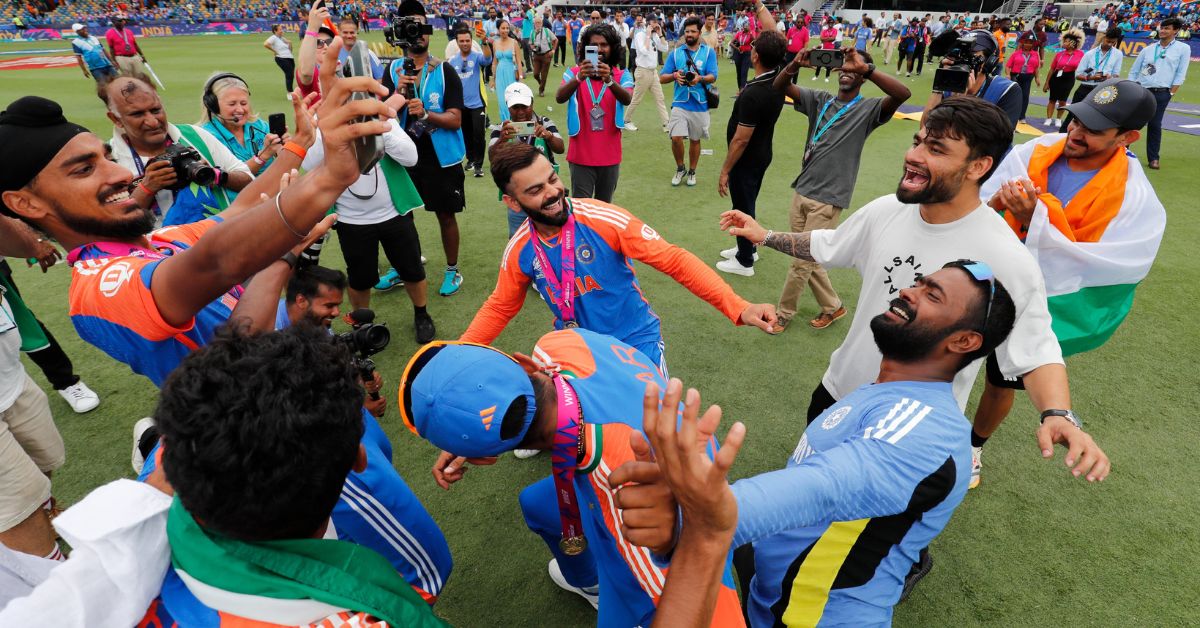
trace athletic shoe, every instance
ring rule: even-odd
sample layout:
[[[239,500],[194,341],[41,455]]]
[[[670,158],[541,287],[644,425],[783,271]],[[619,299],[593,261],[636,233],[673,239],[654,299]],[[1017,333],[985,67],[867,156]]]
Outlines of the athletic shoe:
[[[693,170],[689,170],[687,174],[687,178],[686,183],[687,186],[691,187],[695,186],[697,182],[696,179],[696,172]]]
[[[513,452],[514,456],[519,459],[526,459],[531,458],[538,455],[542,451],[537,449],[514,449]]]
[[[968,487],[970,489],[974,489],[980,484],[981,476],[981,470],[982,464],[981,460],[982,452],[982,447],[972,447],[972,465],[971,478]]]
[[[728,260],[732,260],[736,258],[736,256],[738,249],[736,246],[731,248],[723,250],[720,253],[721,257]],[[753,261],[757,262],[759,259],[759,255],[756,251],[753,255]]]
[[[755,272],[753,266],[746,267],[735,259],[727,259],[717,262],[715,266],[719,270],[728,273],[749,277],[753,276]]]
[[[816,329],[823,329],[829,326],[837,320],[846,315],[846,309],[841,305],[838,309],[831,313],[826,313],[822,312],[819,316],[810,321],[810,326]]]
[[[426,265],[427,261],[427,258],[423,255],[421,255],[420,260],[420,261],[423,266]]]
[[[910,78],[912,75],[911,73],[907,73],[906,76],[906,78]]]
[[[444,297],[450,296],[458,292],[463,282],[463,278],[462,274],[454,270],[445,271],[443,284],[439,290],[439,294]]]
[[[812,81],[817,81],[819,77],[818,76],[814,76],[813,78],[812,76]]]
[[[135,473],[140,475],[144,467],[145,459],[141,452],[140,444],[147,430],[156,427],[156,421],[151,417],[144,417],[136,422],[133,428],[133,444],[131,458],[132,467]]]
[[[400,278],[397,271],[393,268],[389,268],[389,270],[381,276],[374,289],[378,291],[388,291],[398,286],[403,286],[404,284]]]
[[[637,126],[631,122],[628,122],[624,123],[624,129],[628,131],[637,131],[639,130]]]
[[[827,76],[823,81],[827,83],[830,82],[830,78]]]
[[[481,165],[477,165],[474,170],[474,178],[483,178],[484,176],[483,170]]]
[[[1053,118],[1046,118],[1043,125],[1049,127],[1054,126],[1057,121]]]
[[[72,408],[77,413],[86,413],[96,408],[100,402],[98,395],[94,392],[81,380],[74,384],[58,391],[60,395]]]
[[[432,341],[436,334],[436,329],[432,318],[427,314],[417,314],[414,318],[414,324],[416,340],[418,344],[423,345]]]
[[[665,124],[663,124],[661,128],[664,133],[670,132],[668,130],[668,126]]]
[[[557,563],[557,559],[552,559],[548,565],[548,571],[552,580],[556,585],[565,590],[576,594],[582,597],[597,610],[599,602],[599,589],[598,585],[584,588],[571,585],[567,582],[560,569]]]
[[[671,185],[676,186],[680,185],[686,173],[685,169],[679,168],[673,176],[671,180]]]
[[[933,561],[927,548],[920,550],[919,561],[915,563],[906,577],[900,598],[898,603],[901,603],[907,599],[919,581],[929,574],[932,568]]]
[[[474,164],[468,161],[464,165],[464,172],[468,172],[471,171],[474,166]]]

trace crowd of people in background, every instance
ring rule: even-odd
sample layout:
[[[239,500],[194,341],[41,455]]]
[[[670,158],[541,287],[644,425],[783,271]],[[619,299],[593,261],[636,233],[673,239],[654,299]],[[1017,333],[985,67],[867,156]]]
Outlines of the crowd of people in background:
[[[25,95],[0,112],[0,255],[30,258],[49,268],[66,253],[71,266],[70,315],[79,337],[161,389],[156,413],[134,425],[133,464],[141,482],[118,481],[100,488],[55,523],[74,549],[68,561],[55,534],[51,474],[68,461],[44,395],[24,372],[18,354],[26,350],[77,413],[100,404],[5,275],[0,275],[0,419],[13,428],[0,435],[0,574],[19,586],[0,592],[4,625],[26,625],[52,608],[90,625],[169,624],[219,616],[255,625],[440,625],[434,606],[452,572],[452,549],[433,518],[392,464],[390,442],[378,422],[393,399],[407,428],[439,449],[432,476],[445,489],[510,450],[521,459],[551,450],[552,474],[520,491],[517,503],[531,532],[546,541],[548,579],[598,609],[598,625],[779,625],[804,615],[846,625],[883,624],[933,566],[928,547],[982,476],[984,446],[1024,388],[1042,421],[1035,437],[1043,458],[1064,444],[1071,474],[1095,483],[1109,475],[1109,461],[1073,410],[1064,356],[1099,348],[1124,320],[1136,285],[1150,270],[1165,228],[1165,213],[1143,168],[1159,169],[1162,116],[1187,76],[1180,3],[1112,7],[1113,20],[1150,19],[1158,38],[1123,69],[1119,25],[1102,30],[1090,49],[1083,30],[1058,28],[1053,11],[1025,23],[1007,16],[839,17],[773,12],[760,1],[731,15],[654,8],[621,10],[406,0],[391,8],[379,3],[173,6],[118,12],[101,40],[76,22],[73,49],[114,131],[106,138],[76,125],[53,99]],[[642,290],[635,261],[667,275],[735,325],[778,335],[796,327],[806,286],[818,305],[807,327],[823,331],[851,313],[825,269],[856,268],[862,276],[846,336],[811,395],[806,431],[779,470],[729,484],[724,476],[746,437],[736,425],[718,448],[715,418],[669,374],[662,319]],[[212,67],[198,95],[202,118],[189,125],[166,109],[129,21],[171,14],[192,19],[303,19],[298,41],[276,26],[262,44],[283,74],[292,120],[262,120],[245,78]],[[631,172],[622,170],[628,133],[654,133],[677,167],[653,200],[669,204],[678,186],[706,185],[731,203],[712,226],[728,232],[732,247],[699,255],[676,245],[614,199]],[[486,167],[505,215],[509,242],[494,267],[495,287],[457,340],[440,340],[431,293],[462,299],[460,220],[467,220],[466,177],[484,178]],[[949,66],[933,44],[950,39],[966,46],[967,85],[927,96],[894,193],[869,202],[846,219],[867,140],[911,99],[914,77]],[[344,345],[368,340],[330,339],[334,320],[370,335],[372,293],[401,287],[409,297],[416,352],[392,390]],[[787,226],[769,230],[755,218],[781,115],[807,121],[784,166],[795,172]],[[532,293],[547,307],[555,325],[527,355],[490,348]],[[791,263],[776,303],[747,302],[722,277],[751,277],[769,248]],[[392,57],[371,51],[358,34],[384,15],[404,19],[418,31]],[[1049,95],[1043,126],[1064,128],[1025,142],[1016,135],[1036,86]],[[719,169],[700,170],[701,149],[724,110],[727,154]],[[319,265],[330,229],[335,229],[345,273]],[[833,577],[819,545],[839,542],[847,580]],[[441,247],[422,247],[415,222],[433,214]],[[649,93],[658,124],[641,132],[632,117]],[[973,422],[963,414],[980,369],[986,382]],[[378,160],[362,164],[356,146],[364,136],[378,136]],[[1090,287],[1119,292],[1101,303],[1082,294]],[[445,54],[430,22],[446,18]],[[721,92],[717,78],[732,69],[735,89]],[[1146,130],[1145,159],[1128,151]],[[1061,49],[1048,47],[1050,28],[1061,30]],[[813,61],[838,49],[840,66]],[[140,567],[117,579],[114,564]],[[819,590],[819,604],[793,592]]]

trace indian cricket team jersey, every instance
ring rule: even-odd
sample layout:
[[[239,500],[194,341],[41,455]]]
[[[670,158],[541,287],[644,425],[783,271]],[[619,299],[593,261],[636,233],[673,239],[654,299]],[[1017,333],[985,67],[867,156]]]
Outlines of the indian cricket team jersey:
[[[661,340],[661,327],[659,318],[644,296],[633,266],[635,260],[643,262],[674,278],[694,293],[707,301],[736,323],[748,303],[740,297],[706,265],[687,251],[664,240],[657,232],[624,209],[592,199],[566,199],[576,220],[575,271],[575,317],[580,327],[613,337],[638,348],[652,346]],[[513,236],[503,254],[497,285],[460,340],[490,344],[522,307],[530,281],[534,284],[555,317],[555,329],[563,329],[562,315],[555,296],[535,253],[531,239],[538,236],[528,220]],[[543,243],[555,277],[561,277],[562,255],[557,237]]]
[[[615,502],[615,488],[608,481],[609,475],[625,462],[635,460],[629,441],[631,433],[642,428],[642,401],[647,383],[654,382],[665,390],[665,382],[652,361],[634,348],[613,338],[582,329],[572,329],[552,332],[542,337],[535,348],[533,357],[544,366],[556,367],[578,395],[586,432],[586,450],[575,474],[575,487],[589,549],[596,563],[600,589],[598,627],[650,626],[668,571],[657,567],[648,549],[631,544],[620,531],[621,513]],[[728,560],[712,625],[724,627],[744,626]]]
[[[747,602],[751,626],[889,626],[906,577],[921,551],[941,532],[966,493],[971,468],[970,425],[958,407],[949,383],[897,382],[861,386],[811,422],[784,469],[735,482],[733,489],[738,502],[739,520],[734,546],[753,541],[756,571]]]
[[[190,224],[164,228],[150,234],[151,248],[145,249],[112,243],[93,243],[72,251],[70,258],[73,274],[69,294],[70,317],[80,337],[160,386],[168,375],[189,352],[207,343],[218,326],[226,322],[241,295],[242,287],[236,286],[201,310],[189,324],[177,328],[163,320],[150,289],[152,278],[159,263],[177,252],[190,248],[209,229],[220,222],[220,217]]]

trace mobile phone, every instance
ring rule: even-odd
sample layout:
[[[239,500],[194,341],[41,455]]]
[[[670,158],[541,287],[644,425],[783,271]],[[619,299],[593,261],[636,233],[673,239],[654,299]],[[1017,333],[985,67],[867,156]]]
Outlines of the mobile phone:
[[[524,122],[520,122],[510,121],[511,126],[513,127],[517,136],[532,136],[538,123],[532,121]]]
[[[585,59],[594,66],[597,66],[599,63],[598,46],[589,45],[584,47],[585,53]]]
[[[814,49],[810,51],[808,59],[812,68],[823,68],[836,69],[842,67],[844,60],[844,51],[839,49]]]
[[[369,135],[354,140],[352,145],[356,155],[360,172],[365,174],[371,171],[383,155],[383,137],[376,135]],[[369,50],[365,42],[360,39],[349,52],[347,60],[343,67],[345,75],[349,77],[360,76],[372,77]],[[373,94],[362,92],[353,92],[350,97],[351,101],[377,98]],[[377,118],[371,117],[361,117],[354,122],[366,122]]]
[[[268,125],[270,133],[282,138],[287,132],[286,118],[284,113],[273,113],[268,116]]]

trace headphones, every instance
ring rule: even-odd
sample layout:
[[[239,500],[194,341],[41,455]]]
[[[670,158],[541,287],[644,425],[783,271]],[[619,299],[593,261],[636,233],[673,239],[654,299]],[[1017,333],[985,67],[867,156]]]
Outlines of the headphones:
[[[239,76],[230,72],[223,72],[215,75],[208,79],[204,86],[202,94],[202,103],[205,109],[210,115],[210,117],[220,119],[219,111],[220,107],[217,97],[213,91],[214,83],[220,80],[230,78],[235,79],[241,82],[248,95],[250,95],[250,91],[246,82]]]
[[[981,29],[971,30],[967,36],[975,40],[973,51],[983,51],[985,54],[985,59],[982,70],[988,76],[996,75],[1001,69],[1001,64],[999,60],[999,48],[991,32]]]

